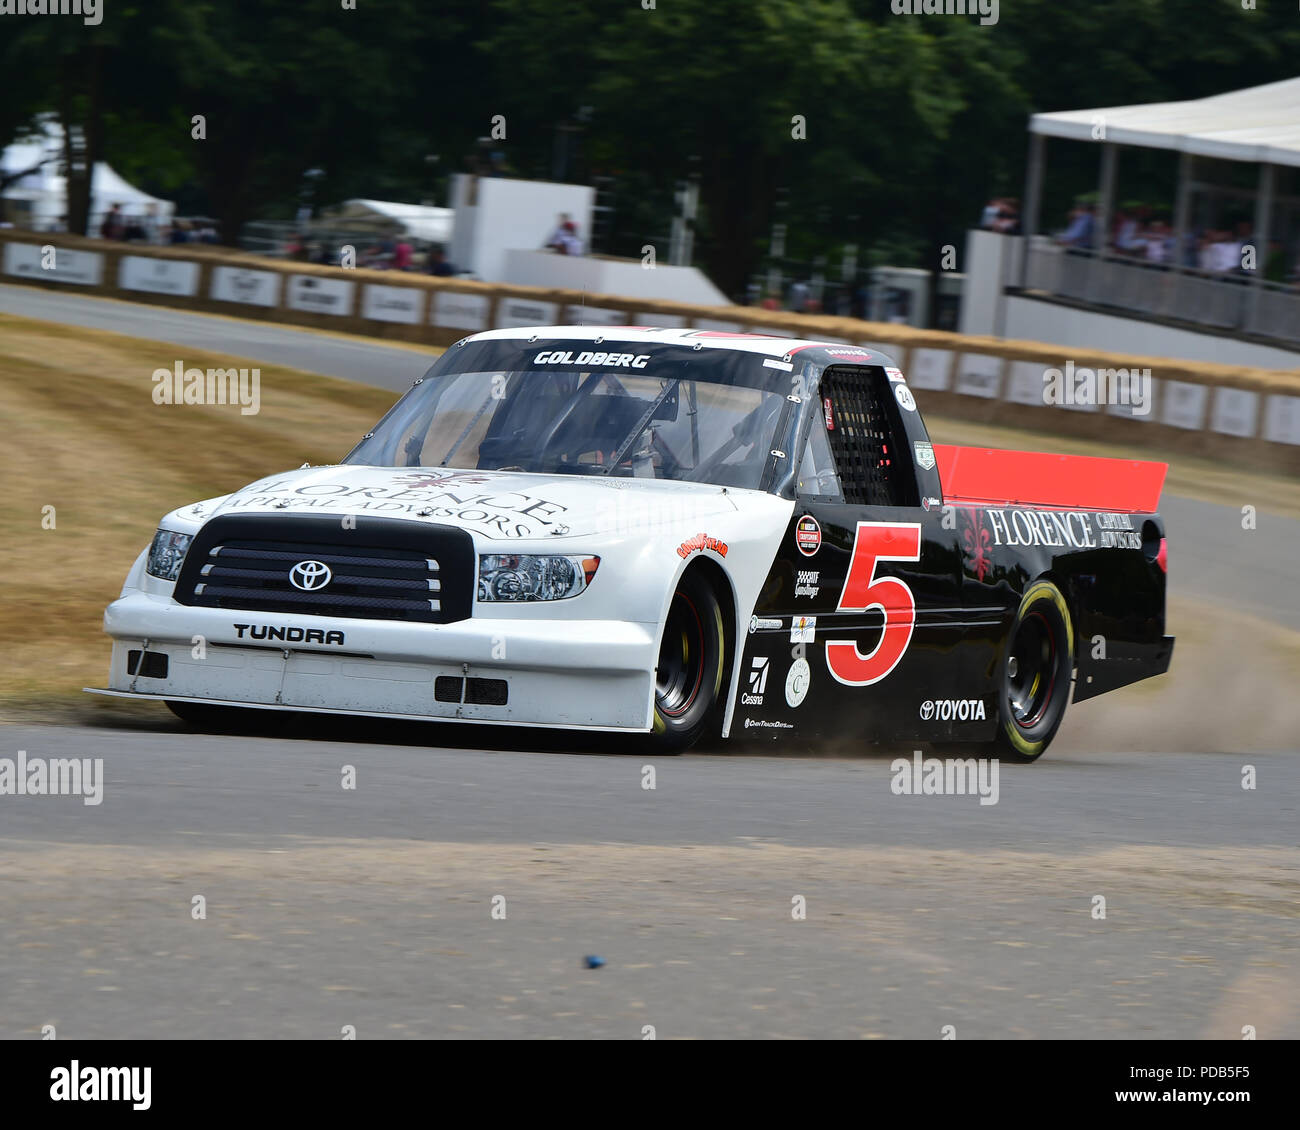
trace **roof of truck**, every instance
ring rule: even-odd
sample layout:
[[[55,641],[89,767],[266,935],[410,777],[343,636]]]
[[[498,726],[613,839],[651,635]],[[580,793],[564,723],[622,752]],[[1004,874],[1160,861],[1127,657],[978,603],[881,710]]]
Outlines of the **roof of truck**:
[[[507,340],[565,340],[655,345],[684,345],[734,350],[784,358],[806,349],[824,349],[832,351],[832,356],[842,353],[842,360],[893,365],[892,359],[886,354],[868,347],[841,342],[700,329],[635,326],[576,325],[572,326],[539,326],[495,329],[471,335],[466,341]]]

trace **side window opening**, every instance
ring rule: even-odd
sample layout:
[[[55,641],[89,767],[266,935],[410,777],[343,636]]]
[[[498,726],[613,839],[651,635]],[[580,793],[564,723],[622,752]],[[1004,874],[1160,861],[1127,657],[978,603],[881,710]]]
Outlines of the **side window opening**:
[[[812,425],[800,464],[797,487],[798,494],[824,498],[835,501],[843,501],[843,496],[824,420]]]
[[[822,375],[821,392],[828,425],[826,432],[846,504],[891,507],[918,505],[916,482],[902,424],[883,369],[864,370],[832,367]]]

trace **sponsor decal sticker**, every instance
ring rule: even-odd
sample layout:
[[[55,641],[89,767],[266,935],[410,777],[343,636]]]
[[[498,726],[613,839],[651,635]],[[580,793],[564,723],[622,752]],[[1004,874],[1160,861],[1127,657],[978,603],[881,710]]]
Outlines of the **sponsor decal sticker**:
[[[896,383],[900,383],[904,381],[904,375],[898,368],[892,367],[886,367],[885,372],[890,382]]]
[[[806,659],[800,658],[793,663],[787,675],[785,686],[785,695],[787,703],[791,708],[797,708],[802,704],[806,697],[810,687],[810,667]]]
[[[923,469],[930,470],[936,466],[936,460],[932,444],[928,442],[918,441],[914,445],[914,449],[917,465]]]
[[[826,431],[834,431],[834,422],[832,402],[829,397],[825,397],[823,401]]]
[[[337,483],[295,480],[261,480],[228,499],[228,507],[331,510],[337,513],[404,512],[437,519],[450,518],[491,528],[505,538],[525,538],[557,527],[556,516],[565,513],[568,507],[518,492],[468,489],[469,485],[453,484],[453,489],[442,489],[447,477],[439,476],[429,489],[397,485],[366,486],[355,483]],[[410,475],[411,480],[422,479],[428,472]]]
[[[908,387],[904,384],[897,384],[895,387],[895,393],[898,404],[907,411],[912,412],[916,411],[916,403]]]
[[[820,574],[818,570],[802,570],[797,572],[795,585],[794,596],[814,598],[818,595],[820,588],[819,578]]]
[[[748,673],[748,684],[749,690],[741,694],[741,701],[743,705],[762,705],[770,664],[769,656],[757,656],[752,659],[751,667]]]
[[[782,371],[789,372],[793,371],[793,364],[774,359],[768,358],[763,361],[764,366]]]
[[[931,510],[942,506],[942,499],[932,496],[922,497],[922,507],[927,512]]]
[[[985,705],[983,699],[970,699],[968,700],[926,700],[920,705],[919,714],[922,721],[986,721]]]
[[[708,536],[703,533],[699,533],[681,544],[677,550],[678,556],[684,559],[694,552],[712,551],[725,559],[728,552],[728,545],[720,540]]]
[[[761,618],[756,616],[751,616],[749,624],[749,633],[752,634],[759,630],[779,630],[782,626],[781,619]]]
[[[792,724],[780,721],[759,720],[753,719],[745,719],[745,729],[757,728],[792,729]]]
[[[1142,541],[1140,533],[1133,530],[1131,515],[1108,512],[1096,512],[1095,516],[1100,546],[1131,549],[1142,549]]]
[[[616,353],[585,351],[575,354],[570,351],[544,351],[535,355],[534,364],[543,365],[578,365],[611,368],[629,368],[644,369],[650,359],[650,355],[636,355],[628,353]]]
[[[1090,516],[1082,511],[1041,511],[996,509],[985,511],[995,546],[1043,546],[1057,548],[1089,549],[1098,547]]]
[[[820,548],[822,537],[821,529],[817,520],[812,515],[804,515],[797,521],[795,529],[795,540],[797,548],[802,555],[809,557],[814,556]]]
[[[802,615],[793,619],[790,632],[790,642],[810,644],[815,642],[816,616],[810,616]]]

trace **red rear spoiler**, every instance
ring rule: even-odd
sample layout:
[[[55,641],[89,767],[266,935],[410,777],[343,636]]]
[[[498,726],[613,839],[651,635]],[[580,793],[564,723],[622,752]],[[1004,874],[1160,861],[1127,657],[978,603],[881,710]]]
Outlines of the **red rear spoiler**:
[[[1129,512],[1156,512],[1168,464],[1133,460],[952,446],[933,445],[945,502]]]

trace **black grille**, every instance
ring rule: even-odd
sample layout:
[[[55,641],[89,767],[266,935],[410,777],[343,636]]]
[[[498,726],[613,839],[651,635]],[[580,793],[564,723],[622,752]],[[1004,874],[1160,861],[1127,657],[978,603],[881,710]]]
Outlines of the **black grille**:
[[[898,409],[891,411],[893,398],[883,369],[867,371],[830,368],[823,374],[820,385],[822,396],[831,401],[833,427],[827,433],[846,504],[875,506],[904,506],[917,504],[915,485],[901,425],[894,418]]]
[[[169,660],[167,655],[162,653],[143,652],[139,650],[129,650],[128,655],[128,674],[147,678],[164,679],[168,677]]]
[[[174,594],[181,604],[249,611],[282,612],[333,617],[448,623],[470,617],[477,569],[469,533],[447,526],[357,517],[344,526],[342,517],[256,515],[217,517],[202,527],[187,555]],[[298,574],[306,589],[290,582],[291,570],[305,562],[317,562],[331,572],[327,583],[311,589],[311,578]]]
[[[440,676],[435,678],[435,700],[440,702],[461,703],[464,679],[460,677],[450,676]]]
[[[440,676],[435,679],[435,699],[440,702],[459,703],[478,705],[504,706],[508,704],[508,685],[507,680],[471,677]]]
[[[465,703],[474,704],[503,706],[508,703],[508,685],[506,680],[470,677],[466,681]]]

